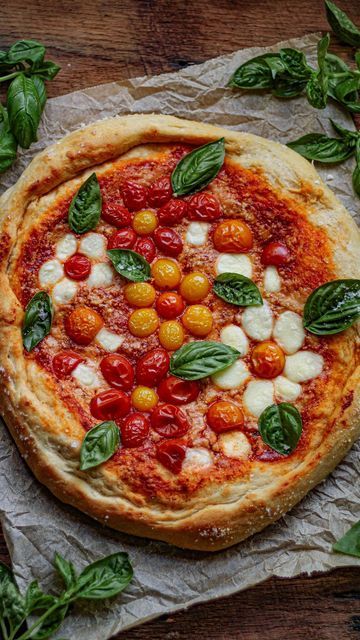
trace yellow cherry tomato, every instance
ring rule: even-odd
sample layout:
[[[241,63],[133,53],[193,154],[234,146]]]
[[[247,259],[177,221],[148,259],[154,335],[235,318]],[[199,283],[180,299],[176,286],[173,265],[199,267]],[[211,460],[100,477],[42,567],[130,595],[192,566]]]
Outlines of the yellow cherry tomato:
[[[140,411],[150,411],[155,407],[158,402],[158,396],[156,392],[152,389],[148,387],[144,386],[138,386],[132,391],[131,398],[132,404],[134,408]]]
[[[162,347],[168,350],[176,350],[180,348],[183,343],[184,339],[184,330],[180,322],[173,320],[163,322],[160,326],[159,333],[159,340]]]
[[[200,301],[204,299],[208,294],[210,290],[210,283],[208,279],[205,275],[200,272],[195,271],[185,276],[182,281],[180,287],[180,292],[183,297],[186,301],[191,303]]]
[[[209,309],[203,305],[190,305],[186,310],[182,317],[182,321],[184,325],[193,335],[198,336],[205,336],[211,331],[213,323],[212,315]]]
[[[128,323],[129,329],[131,333],[135,336],[140,337],[146,337],[150,335],[155,332],[158,327],[159,321],[158,316],[155,310],[150,308],[146,308],[142,309],[137,309],[131,313]]]
[[[133,218],[132,225],[134,230],[140,235],[146,235],[151,234],[155,230],[158,225],[158,220],[156,215],[153,211],[147,210],[143,210],[136,213]]]
[[[125,298],[130,305],[137,307],[148,307],[152,305],[155,301],[156,293],[154,287],[148,283],[144,282],[138,282],[134,283],[126,284],[124,291]]]
[[[170,289],[175,288],[179,285],[181,278],[181,273],[180,269],[178,265],[175,261],[168,259],[159,259],[151,265],[151,273],[155,283],[155,285],[161,289]]]

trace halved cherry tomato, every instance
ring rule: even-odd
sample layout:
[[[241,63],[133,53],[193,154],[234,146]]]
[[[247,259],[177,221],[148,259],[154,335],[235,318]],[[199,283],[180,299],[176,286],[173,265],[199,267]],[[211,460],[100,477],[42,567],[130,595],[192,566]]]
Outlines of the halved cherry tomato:
[[[164,437],[171,438],[181,436],[187,432],[189,427],[186,416],[180,408],[174,405],[168,403],[159,405],[152,411],[151,418],[151,424],[155,431]]]
[[[167,379],[162,380],[158,388],[158,394],[161,400],[168,403],[172,403],[177,405],[186,404],[195,401],[200,391],[200,388],[197,382],[193,381],[188,381],[182,380],[173,376],[169,376]]]
[[[170,199],[172,195],[172,191],[171,180],[167,177],[163,177],[154,182],[149,188],[148,193],[148,204],[153,207],[162,207]]]
[[[251,355],[251,362],[254,373],[263,378],[271,379],[276,377],[281,374],[285,365],[285,356],[283,351],[275,342],[269,341],[265,341],[257,344],[254,348]]]
[[[174,257],[178,255],[182,252],[183,248],[183,244],[182,240],[180,236],[177,232],[172,229],[165,227],[158,227],[154,232],[153,236],[156,246],[162,251],[164,255]]]
[[[137,237],[137,236],[134,230],[130,228],[125,228],[119,230],[112,234],[108,241],[107,245],[108,249],[130,249],[134,247]]]
[[[156,304],[156,308],[160,316],[166,319],[173,319],[177,317],[183,313],[185,307],[185,303],[180,295],[174,292],[166,292],[161,294],[157,299]]]
[[[103,204],[101,216],[105,221],[114,226],[119,228],[128,226],[131,222],[132,217],[130,212],[127,208],[120,204],[115,202],[106,204],[106,203]]]
[[[100,365],[100,369],[103,376],[110,386],[124,391],[128,391],[132,388],[134,381],[134,369],[130,362],[124,356],[116,354],[109,354],[102,359]]]
[[[212,404],[207,411],[207,421],[212,430],[218,433],[239,428],[243,426],[244,422],[244,418],[243,413],[239,406],[232,402],[226,401],[219,401]]]
[[[72,279],[78,281],[82,280],[88,277],[90,273],[91,269],[91,263],[88,257],[80,254],[75,254],[67,259],[64,265],[64,270],[67,276]]]
[[[290,252],[287,246],[280,242],[269,242],[265,247],[262,253],[261,259],[263,264],[266,265],[282,266],[288,263],[290,258]]]
[[[219,218],[222,214],[219,202],[212,194],[198,193],[193,196],[188,203],[188,215],[191,220],[207,221],[211,222]]]
[[[166,469],[175,474],[179,474],[181,470],[182,466],[186,453],[186,448],[185,444],[180,441],[174,440],[167,440],[169,441],[164,441],[158,445],[156,453],[156,458]]]
[[[182,218],[184,217],[187,210],[187,204],[185,201],[173,198],[172,198],[162,207],[158,211],[158,216],[159,222],[163,225],[167,225],[172,226],[181,222]]]
[[[218,224],[214,232],[213,239],[215,248],[220,252],[231,253],[245,252],[251,249],[253,245],[253,235],[249,226],[241,220],[237,219],[228,219]]]
[[[96,395],[91,399],[90,406],[91,415],[100,420],[109,420],[121,418],[129,413],[131,404],[129,396],[122,391],[119,391],[115,389],[109,389]]]
[[[67,335],[73,340],[79,344],[86,345],[90,344],[103,325],[103,321],[100,315],[94,310],[85,306],[81,306],[74,309],[65,319],[64,324]]]
[[[141,446],[146,439],[149,433],[150,427],[150,419],[143,414],[139,413],[134,413],[127,417],[121,426],[121,441],[123,446],[129,448]]]
[[[53,371],[57,377],[62,378],[68,376],[84,359],[76,353],[70,350],[60,352],[55,355],[52,361]]]
[[[141,255],[150,263],[153,261],[156,255],[156,250],[155,245],[152,239],[148,237],[142,237],[138,239],[134,247],[134,251],[135,251]]]
[[[121,191],[124,203],[127,208],[131,211],[137,211],[141,209],[146,205],[147,197],[147,189],[143,186],[128,180],[123,186]]]
[[[168,353],[164,349],[156,348],[147,353],[138,360],[136,368],[136,376],[138,384],[153,387],[159,384],[159,383],[169,370],[170,360]]]

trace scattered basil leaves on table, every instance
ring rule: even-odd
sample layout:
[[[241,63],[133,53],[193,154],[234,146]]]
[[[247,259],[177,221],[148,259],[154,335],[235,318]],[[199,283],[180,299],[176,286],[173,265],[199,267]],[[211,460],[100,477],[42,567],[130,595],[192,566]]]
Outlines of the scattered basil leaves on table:
[[[264,442],[275,451],[284,455],[289,455],[296,447],[302,432],[302,421],[301,416],[298,410],[293,404],[285,403],[274,404],[266,408],[259,417],[258,425],[260,434]]]
[[[92,173],[81,186],[73,198],[70,205],[68,213],[68,223],[71,230],[78,234],[82,234],[96,227],[99,222],[102,208],[102,201],[100,188],[96,173]]]
[[[223,273],[216,277],[213,287],[213,290],[216,295],[228,303],[239,306],[257,306],[263,304],[262,296],[257,286],[251,279],[239,274],[226,272],[228,273]]]
[[[9,120],[7,111],[0,103],[0,173],[2,173],[8,169],[12,165],[16,158],[17,154],[17,142],[15,137],[10,128]]]
[[[106,252],[116,271],[126,279],[135,282],[144,282],[150,279],[150,274],[151,272],[150,265],[144,257],[138,253],[129,249],[111,249]]]
[[[37,139],[37,131],[39,124],[42,111],[42,105],[38,90],[34,82],[32,77],[28,77],[21,72],[10,84],[7,95],[8,113],[10,126],[20,146],[26,149]]]
[[[45,291],[39,291],[30,300],[26,307],[23,321],[22,332],[23,343],[26,350],[30,352],[34,347],[38,345],[45,336],[49,334],[51,328],[53,316],[53,308],[50,296]]]
[[[360,30],[350,19],[345,12],[340,9],[335,3],[330,0],[325,0],[326,13],[328,21],[333,31],[337,36],[341,42],[357,47],[360,47]]]
[[[80,470],[83,471],[97,466],[106,461],[115,453],[119,446],[120,442],[120,436],[119,429],[115,422],[111,421],[105,421],[95,426],[88,431],[85,436],[82,443],[80,453]]]
[[[359,521],[353,525],[332,547],[333,551],[357,557],[360,557],[360,521]]]
[[[183,157],[176,166],[171,176],[173,195],[176,197],[194,193],[206,187],[217,175],[223,164],[225,156],[225,140],[222,138],[216,141],[208,143],[195,149]]]
[[[330,335],[340,333],[356,322],[360,317],[360,280],[354,279],[343,279],[331,281],[322,285],[313,291],[308,298],[305,304],[303,318],[304,327],[310,332],[316,335]]]
[[[306,86],[306,94],[309,102],[314,108],[322,109],[326,107],[328,94],[329,75],[326,63],[326,56],[330,41],[330,37],[327,33],[318,43],[317,48],[318,66],[318,70],[312,73],[310,78]]]
[[[170,363],[170,373],[179,378],[186,380],[197,380],[205,378],[225,369],[238,359],[240,355],[239,351],[229,346],[222,343],[211,341],[193,341],[184,345],[171,356]]]

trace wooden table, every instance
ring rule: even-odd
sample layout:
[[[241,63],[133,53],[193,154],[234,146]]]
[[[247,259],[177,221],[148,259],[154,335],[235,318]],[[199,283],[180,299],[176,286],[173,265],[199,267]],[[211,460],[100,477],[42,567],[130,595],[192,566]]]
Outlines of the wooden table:
[[[196,0],[79,0],[14,0],[2,3],[0,49],[17,39],[25,37],[38,39],[47,46],[49,55],[63,67],[57,79],[47,87],[50,97],[88,86],[143,74],[154,74],[170,71],[248,46],[271,44],[281,40],[328,28],[322,0]],[[272,579],[250,590],[218,601],[195,607],[171,617],[165,617],[117,636],[117,640],[183,640],[193,638],[205,640],[354,640],[360,637],[360,570],[345,569],[312,578],[301,577],[288,580]],[[359,19],[359,0],[337,0],[354,19]],[[333,49],[351,61],[351,48],[341,46],[333,36]],[[5,561],[9,559],[4,541],[0,538],[0,558]]]

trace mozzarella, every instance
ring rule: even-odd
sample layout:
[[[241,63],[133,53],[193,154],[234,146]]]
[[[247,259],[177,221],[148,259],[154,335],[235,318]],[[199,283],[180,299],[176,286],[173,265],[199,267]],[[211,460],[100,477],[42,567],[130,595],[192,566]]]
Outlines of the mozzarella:
[[[224,455],[231,458],[242,459],[247,459],[251,452],[251,446],[245,434],[239,431],[233,431],[221,434],[218,439],[218,444]]]
[[[233,389],[239,387],[249,378],[250,374],[248,370],[247,365],[241,360],[236,360],[234,363],[222,371],[211,376],[212,382],[217,386],[224,390]]]
[[[106,241],[105,237],[101,234],[97,233],[87,233],[81,240],[79,249],[81,253],[91,258],[100,258],[104,256],[106,247]]]
[[[188,448],[186,451],[186,455],[183,464],[182,469],[185,470],[207,468],[213,464],[213,459],[211,453],[207,449],[203,448]]]
[[[96,372],[90,367],[84,363],[80,363],[72,372],[72,375],[77,381],[80,385],[89,388],[95,388],[101,386],[101,382]]]
[[[78,285],[72,281],[67,278],[63,278],[60,282],[55,285],[52,292],[52,297],[55,303],[59,305],[69,303],[75,296],[77,292]]]
[[[274,403],[274,391],[273,382],[266,380],[254,380],[249,382],[243,396],[243,403],[247,411],[254,416],[259,417],[265,408]]]
[[[242,324],[245,331],[250,338],[259,341],[267,340],[271,337],[273,326],[273,317],[272,312],[267,302],[265,300],[262,306],[254,306],[246,308],[242,315]]]
[[[56,259],[52,259],[45,262],[41,267],[39,271],[39,282],[41,287],[44,287],[55,284],[57,282],[62,278],[64,274],[63,267],[60,262]]]
[[[236,349],[240,352],[241,357],[245,356],[248,352],[249,344],[248,340],[245,334],[242,329],[238,326],[233,324],[229,324],[222,329],[220,333],[220,339],[223,343]]]
[[[264,288],[266,292],[271,293],[275,293],[280,291],[281,287],[281,280],[278,272],[275,266],[269,266],[265,268],[264,277]]]
[[[298,398],[301,393],[302,389],[299,383],[293,382],[287,378],[283,376],[279,376],[274,379],[275,396],[281,401],[289,402],[294,401]]]
[[[210,226],[207,222],[191,222],[188,226],[186,234],[186,242],[191,245],[197,246],[201,246],[206,243]]]
[[[90,275],[87,280],[87,283],[90,288],[103,287],[108,287],[112,284],[113,280],[113,269],[109,264],[105,263],[99,263],[92,266],[92,269]]]
[[[251,260],[249,256],[245,254],[234,254],[224,253],[219,255],[216,264],[216,274],[227,273],[234,273],[242,275],[246,277],[251,278],[252,274],[252,264]]]
[[[304,382],[320,375],[323,369],[324,364],[324,360],[322,356],[311,351],[299,351],[293,355],[290,355],[286,357],[285,367],[283,372],[285,376],[295,383]]]
[[[305,339],[305,334],[301,316],[291,311],[286,311],[280,314],[275,323],[273,334],[273,336],[276,341],[282,348],[286,354],[293,354],[301,348]]]
[[[111,352],[115,352],[120,346],[124,340],[124,337],[108,330],[106,328],[102,328],[97,334],[95,339],[98,344],[106,351]]]
[[[64,236],[61,240],[59,240],[56,246],[56,256],[60,261],[64,261],[71,256],[76,253],[77,247],[77,240],[74,235],[69,233]]]

